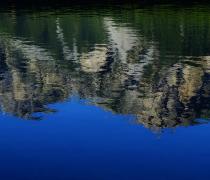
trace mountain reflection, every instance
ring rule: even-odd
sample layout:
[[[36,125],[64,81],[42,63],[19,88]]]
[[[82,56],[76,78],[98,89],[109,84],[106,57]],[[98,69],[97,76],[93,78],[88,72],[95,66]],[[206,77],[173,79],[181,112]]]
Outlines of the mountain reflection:
[[[48,108],[48,104],[64,101],[72,96],[77,95],[85,99],[90,99],[93,104],[120,114],[132,114],[136,116],[138,122],[149,128],[160,128],[192,125],[199,123],[195,119],[204,118],[210,118],[210,49],[210,14],[206,11],[199,11],[195,9],[184,9],[178,10],[171,8],[155,9],[149,10],[143,9],[101,12],[97,13],[89,12],[70,12],[63,14],[52,14],[48,12],[40,12],[21,13],[14,11],[0,14],[0,99],[1,111],[26,119],[41,119],[35,113],[40,112],[49,113],[55,111]]]

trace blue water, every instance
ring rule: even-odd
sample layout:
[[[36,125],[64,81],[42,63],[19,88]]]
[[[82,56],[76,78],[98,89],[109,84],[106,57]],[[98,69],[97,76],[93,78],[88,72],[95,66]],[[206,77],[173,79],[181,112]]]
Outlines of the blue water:
[[[7,9],[0,8],[0,135],[0,180],[200,180],[210,180],[210,46],[210,6],[201,6],[195,5],[190,7],[174,6],[153,6],[144,8],[136,6],[96,7],[69,7],[32,9],[12,7]]]
[[[1,179],[16,179],[20,180],[27,179],[49,179],[53,180],[62,179],[103,179],[114,180],[119,179],[123,180],[154,179],[192,179],[197,179],[208,180],[210,176],[209,166],[210,168],[210,145],[209,141],[210,131],[209,132],[210,125],[203,125],[179,128],[167,130],[163,133],[150,131],[141,126],[135,125],[134,119],[130,116],[117,115],[103,109],[82,103],[80,100],[74,99],[61,104],[51,105],[59,111],[52,115],[45,115],[45,121],[24,121],[8,115],[0,115],[0,157],[1,161],[0,168],[0,175]]]

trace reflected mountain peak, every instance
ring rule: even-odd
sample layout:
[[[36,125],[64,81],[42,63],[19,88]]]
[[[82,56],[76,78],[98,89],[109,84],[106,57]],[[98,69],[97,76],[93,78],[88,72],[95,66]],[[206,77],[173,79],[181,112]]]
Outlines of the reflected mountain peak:
[[[49,104],[64,101],[75,95],[83,99],[88,99],[96,105],[120,114],[130,114],[137,117],[137,122],[149,128],[168,128],[198,124],[197,118],[209,118],[210,101],[210,59],[208,47],[210,38],[208,31],[210,21],[206,21],[206,16],[202,16],[202,12],[198,11],[198,16],[193,15],[195,10],[184,10],[181,17],[175,11],[168,9],[157,11],[153,8],[153,12],[139,9],[127,11],[125,19],[122,12],[95,14],[88,17],[72,13],[61,15],[48,15],[34,19],[27,15],[18,16],[15,11],[12,15],[5,13],[1,14],[0,27],[0,98],[1,110],[12,115],[27,119],[38,119],[36,113],[47,113],[56,111],[48,108]],[[198,18],[195,25],[194,18]]]

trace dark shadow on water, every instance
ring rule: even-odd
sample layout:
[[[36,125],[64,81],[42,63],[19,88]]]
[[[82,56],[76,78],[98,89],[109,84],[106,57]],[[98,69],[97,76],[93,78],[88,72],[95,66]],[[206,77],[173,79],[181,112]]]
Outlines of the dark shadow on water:
[[[170,6],[175,6],[182,7],[196,5],[209,5],[210,2],[207,0],[154,0],[105,0],[101,1],[95,0],[35,0],[37,1],[29,0],[9,0],[5,1],[0,1],[0,5],[1,5],[0,9],[2,10],[14,8],[16,9],[35,10],[47,10],[51,9],[52,10],[64,8],[77,9],[87,9],[92,8],[112,8],[136,8],[136,7],[140,8],[151,7],[159,5]]]

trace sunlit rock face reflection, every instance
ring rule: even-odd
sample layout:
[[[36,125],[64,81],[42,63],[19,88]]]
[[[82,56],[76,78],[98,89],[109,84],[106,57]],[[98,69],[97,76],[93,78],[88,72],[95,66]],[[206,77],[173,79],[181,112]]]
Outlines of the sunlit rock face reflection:
[[[199,124],[198,118],[210,118],[210,52],[208,48],[210,44],[210,17],[207,11],[198,12],[192,8],[191,11],[183,9],[178,11],[173,9],[128,10],[94,13],[98,10],[88,12],[91,16],[87,16],[80,13],[59,13],[53,16],[50,12],[34,13],[36,12],[24,13],[14,11],[10,13],[1,13],[0,24],[0,103],[2,112],[26,119],[43,119],[35,113],[56,113],[56,110],[48,108],[49,104],[65,101],[75,95],[88,100],[94,105],[98,106],[117,114],[130,114],[135,116],[138,123],[150,128],[158,129],[168,127],[185,126]]]

